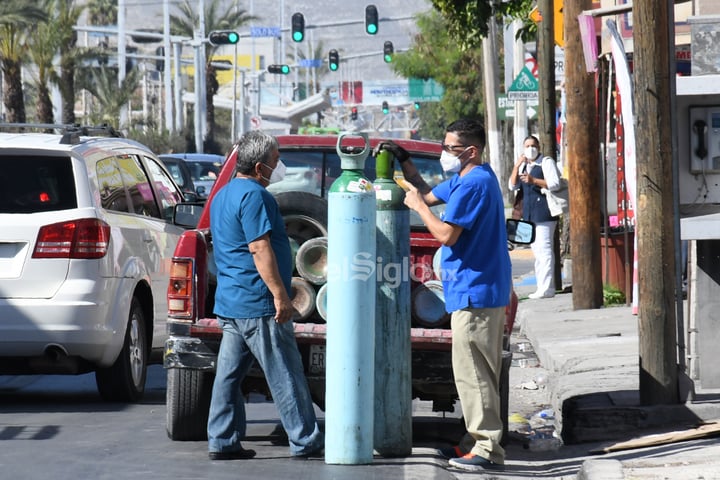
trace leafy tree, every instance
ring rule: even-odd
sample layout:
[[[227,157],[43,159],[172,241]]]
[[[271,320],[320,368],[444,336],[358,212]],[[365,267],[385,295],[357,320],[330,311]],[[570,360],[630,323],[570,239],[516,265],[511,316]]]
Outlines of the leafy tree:
[[[433,7],[447,20],[450,34],[457,41],[460,48],[464,50],[479,48],[483,38],[487,37],[488,31],[488,22],[494,17],[501,19],[508,17],[524,19],[526,26],[520,33],[525,41],[536,29],[528,18],[528,14],[534,2],[533,0],[505,0],[501,1],[491,0],[432,0]]]
[[[3,100],[6,110],[8,122],[15,122],[22,123],[26,122],[26,117],[22,81],[22,65],[26,50],[27,29],[36,22],[44,21],[45,17],[44,11],[35,5],[34,0],[3,0],[0,4],[0,59],[4,84],[3,93]]]
[[[399,74],[408,78],[433,79],[444,87],[445,91],[442,101],[426,103],[419,111],[421,121],[420,136],[429,139],[441,139],[444,135],[444,127],[448,122],[460,117],[482,117],[484,113],[484,105],[482,83],[482,66],[480,49],[470,49],[463,51],[453,42],[448,32],[448,22],[436,12],[433,11],[419,15],[417,20],[418,32],[408,52],[397,53],[391,67]]]
[[[224,11],[220,11],[221,0],[212,0],[205,4],[204,18],[206,33],[216,30],[235,30],[255,19],[244,10],[239,8],[231,2]],[[215,114],[213,99],[219,88],[215,68],[211,65],[212,57],[218,48],[206,42],[205,46],[206,70],[206,100],[207,109],[206,118],[208,130],[205,142],[207,146],[206,150],[217,149],[215,145]],[[170,15],[171,34],[192,37],[199,23],[199,17],[196,2],[189,0],[185,0],[179,7],[180,15]]]

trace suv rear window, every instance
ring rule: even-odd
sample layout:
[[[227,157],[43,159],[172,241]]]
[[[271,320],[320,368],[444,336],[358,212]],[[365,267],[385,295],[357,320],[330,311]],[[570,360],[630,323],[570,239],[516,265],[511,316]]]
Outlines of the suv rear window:
[[[77,208],[77,200],[71,160],[69,157],[56,157],[13,155],[8,155],[0,160],[0,213],[30,213],[56,211]]]

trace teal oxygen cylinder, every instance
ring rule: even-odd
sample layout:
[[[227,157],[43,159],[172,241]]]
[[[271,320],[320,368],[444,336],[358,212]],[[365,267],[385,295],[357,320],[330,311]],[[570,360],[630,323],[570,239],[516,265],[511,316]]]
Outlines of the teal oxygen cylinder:
[[[404,204],[405,191],[394,181],[394,155],[382,149],[376,156],[376,179],[374,183],[377,208],[376,226],[377,282],[375,320],[375,389],[374,416],[374,448],[383,457],[409,456],[412,452],[411,315],[411,288],[409,276],[410,242],[410,211]]]
[[[342,140],[349,133],[341,133],[337,141],[337,152],[341,160],[342,175],[331,185],[328,196],[327,306],[325,444],[325,462],[329,464],[370,464],[373,458],[373,426],[375,313],[376,211],[375,192],[371,183],[363,174],[364,164],[370,150],[367,134],[355,134],[363,137],[366,146],[360,153],[346,153],[341,150]]]

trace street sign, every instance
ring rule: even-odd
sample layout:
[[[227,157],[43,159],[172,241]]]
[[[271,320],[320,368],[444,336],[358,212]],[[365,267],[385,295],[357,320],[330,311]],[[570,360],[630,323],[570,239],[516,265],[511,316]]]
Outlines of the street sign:
[[[409,100],[414,102],[415,101],[423,102],[432,101],[439,101],[442,99],[444,92],[444,88],[432,79],[425,80],[417,78],[408,78],[408,84]]]
[[[250,30],[251,37],[255,38],[268,37],[281,38],[281,31],[280,27],[251,27]]]
[[[323,61],[322,59],[300,59],[298,63],[299,67],[310,68],[318,68],[322,67]]]
[[[553,19],[554,39],[557,46],[564,47],[564,31],[563,0],[553,0]],[[530,11],[529,17],[534,23],[538,23],[542,21],[542,15],[537,6]]]
[[[508,100],[523,100],[538,99],[538,81],[532,74],[528,68],[525,65],[513,82],[508,91]]]
[[[497,99],[498,115],[499,120],[503,121],[515,117],[515,111],[516,103],[508,98],[507,95],[499,95]],[[537,118],[537,113],[538,99],[533,100],[526,101],[526,112],[528,120],[533,120]]]

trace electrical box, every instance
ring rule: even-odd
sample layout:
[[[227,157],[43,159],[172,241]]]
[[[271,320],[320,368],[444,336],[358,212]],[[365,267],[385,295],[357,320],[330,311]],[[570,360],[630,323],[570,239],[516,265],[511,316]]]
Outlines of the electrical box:
[[[720,106],[690,107],[689,111],[690,115],[689,127],[690,151],[690,173],[694,174],[711,173],[720,173]]]

